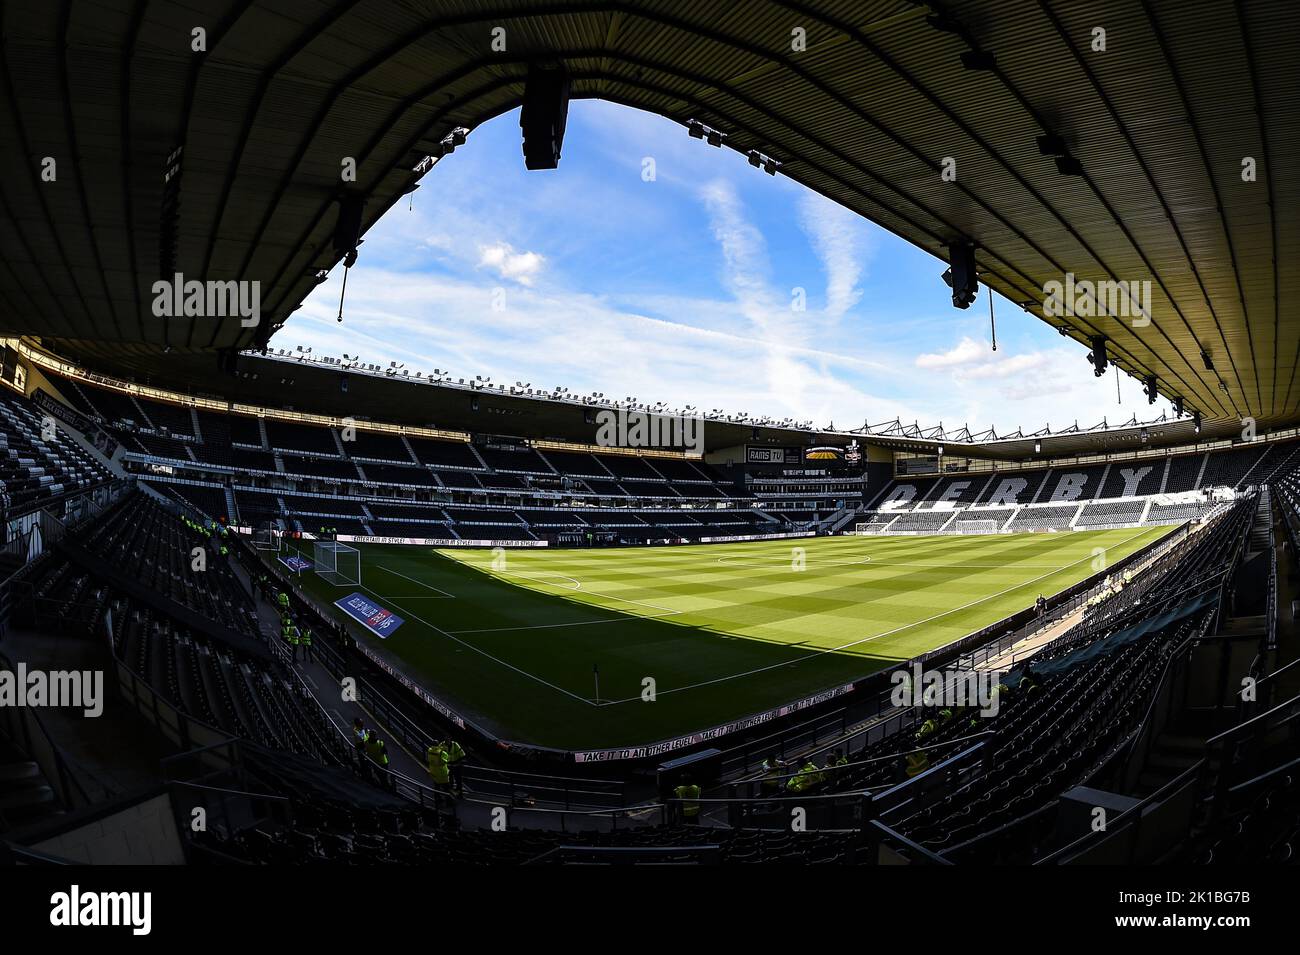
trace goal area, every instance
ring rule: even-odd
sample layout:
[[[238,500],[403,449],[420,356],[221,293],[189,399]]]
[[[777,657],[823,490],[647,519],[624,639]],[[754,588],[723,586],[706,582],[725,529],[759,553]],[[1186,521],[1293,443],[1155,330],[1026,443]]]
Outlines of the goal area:
[[[890,521],[870,521],[868,522],[859,522],[855,523],[853,533],[860,536],[876,534],[881,532],[889,525]]]
[[[313,562],[315,573],[334,586],[360,585],[360,555],[357,549],[335,541],[315,541],[314,545]]]
[[[999,521],[990,519],[959,519],[954,522],[953,532],[957,534],[995,534],[999,532]]]

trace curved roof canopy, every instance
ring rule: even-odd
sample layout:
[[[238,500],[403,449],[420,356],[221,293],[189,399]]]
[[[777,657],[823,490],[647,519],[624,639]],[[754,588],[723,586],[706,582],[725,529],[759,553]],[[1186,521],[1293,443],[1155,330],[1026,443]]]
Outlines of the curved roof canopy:
[[[447,137],[520,105],[530,64],[564,67],[576,98],[603,98],[719,130],[730,148],[774,158],[786,174],[942,258],[953,241],[973,242],[980,280],[1040,316],[1048,282],[1150,282],[1150,320],[1082,314],[1043,317],[1081,343],[1104,335],[1110,360],[1211,419],[1257,418],[1261,428],[1299,421],[1300,188],[1292,157],[1300,154],[1295,68],[1300,59],[1300,6],[1292,0],[1075,0],[957,0],[922,4],[901,0],[676,0],[477,3],[467,0],[195,0],[191,2],[11,0],[0,11],[0,332],[29,335],[87,364],[171,384],[216,371],[219,351],[263,345],[340,256],[332,240],[344,193],[363,196],[362,230],[419,183],[436,197],[439,182],[431,167]],[[232,319],[155,317],[150,285],[172,269],[191,279],[260,281],[262,324],[249,329]],[[356,182],[341,181],[346,158],[356,160]]]

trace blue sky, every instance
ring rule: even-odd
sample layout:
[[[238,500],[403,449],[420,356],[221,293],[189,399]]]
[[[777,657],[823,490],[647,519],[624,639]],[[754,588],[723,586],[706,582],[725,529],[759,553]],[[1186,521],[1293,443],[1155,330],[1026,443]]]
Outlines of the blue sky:
[[[273,347],[311,346],[316,354],[351,354],[384,365],[395,359],[412,368],[573,391],[801,420],[848,429],[897,417],[927,425],[1038,429],[1154,416],[1169,406],[1147,407],[1138,383],[1124,375],[1117,405],[1114,374],[1094,380],[1082,347],[998,297],[998,352],[990,350],[986,289],[966,312],[953,309],[941,278],[944,263],[783,176],[768,177],[733,150],[712,148],[661,117],[598,101],[571,103],[560,169],[525,171],[516,110],[471,131],[468,142],[426,174],[412,204],[401,201],[368,233],[349,281],[343,324],[336,323],[341,268],[316,290],[272,342]],[[795,288],[805,290],[806,310],[792,309]],[[653,180],[642,177],[647,160],[654,161]]]

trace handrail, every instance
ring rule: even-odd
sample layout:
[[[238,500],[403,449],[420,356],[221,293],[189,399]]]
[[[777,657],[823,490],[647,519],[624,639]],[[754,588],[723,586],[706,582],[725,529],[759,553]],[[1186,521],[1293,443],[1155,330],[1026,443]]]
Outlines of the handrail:
[[[862,759],[836,766],[818,767],[818,773],[836,773],[876,763],[895,761],[912,754],[954,745],[994,735],[992,730],[985,730],[977,733],[930,744],[901,750],[890,754]],[[776,776],[757,777],[764,781],[771,782],[792,779],[802,774],[797,772]],[[824,744],[821,748],[809,751],[804,758],[810,759],[836,744]],[[836,795],[846,795],[862,792],[874,787],[867,787],[862,790],[847,790]],[[754,778],[739,780],[727,785],[735,785],[741,782],[753,782]]]
[[[29,714],[53,757],[58,778],[50,781],[60,784],[64,801],[71,809],[74,803],[68,791],[69,786],[85,805],[93,805],[97,799],[112,799],[117,793],[92,772],[83,766],[55,741],[35,708],[4,708],[14,713],[16,719],[21,719],[22,715]],[[0,670],[16,671],[13,662],[4,654],[0,652]],[[99,789],[93,798],[83,783],[83,779]],[[20,740],[14,739],[16,745]]]
[[[1225,744],[1243,736],[1249,735],[1254,732],[1258,724],[1262,725],[1263,721],[1289,707],[1295,707],[1300,701],[1300,694],[1272,707],[1268,710],[1233,726],[1208,739],[1206,743],[1207,748],[1221,743]]]
[[[941,865],[954,865],[952,861],[936,853],[893,829],[878,819],[871,819],[867,826],[868,834],[882,843],[886,841],[899,843],[911,852],[916,853],[928,864]]]
[[[663,802],[652,802],[635,804],[628,806],[582,809],[552,808],[529,806],[516,806],[506,807],[510,813],[525,812],[565,816],[584,816],[588,817],[617,816],[666,809],[669,804],[679,800],[670,800]],[[498,803],[466,796],[464,802],[495,807],[499,807]],[[694,801],[708,801],[702,798]]]
[[[185,780],[174,779],[167,781],[169,785],[177,786],[230,795],[245,796],[263,800],[283,802],[287,804],[291,802],[291,797],[280,794],[260,793],[226,787],[216,787]],[[187,753],[183,755],[191,755]]]
[[[1152,793],[1125,809],[1111,820],[1103,831],[1090,831],[1033,863],[1037,865],[1055,864],[1061,859],[1085,847],[1085,843],[1100,844],[1142,818],[1147,808],[1160,803],[1195,779],[1208,764],[1203,757]]]
[[[1300,657],[1297,658],[1277,669],[1259,678],[1256,682],[1256,687],[1284,673],[1285,673],[1293,667],[1300,665]]]
[[[363,755],[360,760],[365,760],[370,769],[390,778],[394,782],[390,790],[423,806],[431,803],[435,809],[443,808],[441,804],[446,801],[452,801],[454,810],[454,801],[450,795],[426,785],[396,770],[379,766]],[[342,741],[345,752],[354,753],[353,741],[346,730],[336,723],[332,714],[328,709],[321,705],[296,669],[288,668],[300,688],[307,693]],[[402,783],[414,791],[414,798],[400,791],[400,787]]]
[[[479,770],[509,776],[525,777],[529,779],[539,779],[552,780],[585,785],[606,785],[622,787],[625,783],[621,780],[579,777],[575,777],[502,769],[481,764],[466,763],[465,770]]]

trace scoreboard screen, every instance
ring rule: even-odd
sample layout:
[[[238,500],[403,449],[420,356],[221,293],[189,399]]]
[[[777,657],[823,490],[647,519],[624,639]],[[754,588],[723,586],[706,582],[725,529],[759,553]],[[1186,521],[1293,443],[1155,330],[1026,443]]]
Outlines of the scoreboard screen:
[[[802,452],[799,447],[746,446],[746,464],[795,465],[802,463]]]

